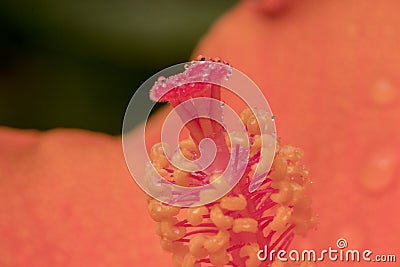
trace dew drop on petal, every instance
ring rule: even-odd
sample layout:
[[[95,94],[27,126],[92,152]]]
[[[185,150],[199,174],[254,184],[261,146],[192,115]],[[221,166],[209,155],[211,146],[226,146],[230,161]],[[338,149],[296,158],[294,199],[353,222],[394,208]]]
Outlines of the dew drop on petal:
[[[398,157],[395,150],[386,149],[386,150],[377,151],[375,154],[369,155],[369,159],[367,159],[361,173],[360,181],[363,188],[372,193],[377,193],[382,191],[388,188],[395,178],[395,174],[397,170],[398,163]]]
[[[164,76],[160,76],[159,78],[158,76],[157,83],[157,84],[161,85],[161,87],[165,88],[166,86],[166,78]]]
[[[374,103],[379,106],[385,106],[394,103],[398,97],[398,93],[396,87],[389,81],[384,79],[380,79],[382,80],[379,80],[373,84],[369,91],[369,96],[373,103]]]
[[[359,31],[357,27],[354,23],[349,22],[346,29],[347,30],[347,34],[350,40],[351,39],[356,39],[359,35]]]

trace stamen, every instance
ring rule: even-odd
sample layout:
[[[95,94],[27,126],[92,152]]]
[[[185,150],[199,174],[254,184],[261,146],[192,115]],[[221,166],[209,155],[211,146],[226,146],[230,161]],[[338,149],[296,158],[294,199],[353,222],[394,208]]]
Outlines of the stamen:
[[[190,138],[180,141],[179,146],[184,158],[195,161],[199,156],[199,142],[205,138],[211,138],[217,146],[217,158],[210,167],[202,171],[183,171],[171,165],[170,160],[184,160],[164,154],[161,144],[155,144],[150,152],[151,165],[146,167],[146,175],[150,180],[158,173],[173,183],[184,186],[196,186],[212,182],[216,189],[224,183],[230,183],[237,173],[243,173],[238,183],[228,194],[216,201],[198,207],[180,208],[167,205],[153,199],[148,200],[148,210],[150,215],[156,222],[156,233],[160,236],[162,249],[173,253],[174,266],[192,267],[209,266],[259,267],[261,263],[257,257],[258,250],[265,245],[270,249],[287,249],[296,235],[305,233],[316,226],[316,220],[311,208],[311,201],[308,193],[311,182],[308,177],[309,173],[300,160],[303,156],[303,150],[289,146],[278,146],[274,155],[271,171],[266,170],[266,162],[262,160],[271,153],[272,135],[266,133],[271,126],[266,112],[255,109],[246,109],[239,115],[248,132],[244,135],[232,133],[232,138],[227,140],[225,131],[220,124],[213,120],[203,118],[193,119],[185,125],[190,130]],[[151,94],[152,99],[158,101],[167,101],[175,107],[185,102],[184,108],[178,109],[183,120],[191,118],[199,111],[191,98],[204,96],[217,100],[221,100],[221,87],[215,84],[206,83],[216,78],[221,79],[229,74],[229,66],[217,64],[218,68],[211,68],[209,62],[222,62],[219,58],[209,59],[201,56],[198,62],[194,62],[187,66],[185,72],[168,78],[160,79],[153,88]],[[210,192],[195,190],[198,194],[171,191],[175,201],[194,203]],[[214,118],[222,118],[222,111],[221,107],[210,104],[209,109]],[[248,192],[249,184],[252,180],[261,185],[253,192]],[[262,266],[279,266],[277,261],[273,262],[268,259]],[[228,166],[231,173],[222,175],[221,170]],[[244,138],[248,138],[249,144],[243,143]],[[204,70],[207,75],[203,78]],[[232,145],[232,150],[227,149]]]

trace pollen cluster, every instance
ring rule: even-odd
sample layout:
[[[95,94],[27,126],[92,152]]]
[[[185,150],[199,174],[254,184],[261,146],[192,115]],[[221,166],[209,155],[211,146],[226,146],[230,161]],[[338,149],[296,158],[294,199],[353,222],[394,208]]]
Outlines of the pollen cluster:
[[[184,208],[168,205],[149,197],[148,202],[148,210],[151,217],[156,223],[156,232],[160,237],[161,247],[166,251],[171,253],[174,266],[190,267],[211,266],[243,266],[247,267],[270,266],[274,267],[288,266],[274,259],[261,262],[257,257],[257,252],[266,245],[271,250],[287,249],[295,235],[305,235],[307,231],[316,226],[315,216],[311,208],[309,172],[301,161],[304,153],[301,149],[287,145],[278,144],[274,151],[274,137],[263,130],[270,127],[271,120],[266,118],[266,113],[259,110],[246,109],[239,115],[246,128],[247,136],[233,135],[226,139],[227,146],[232,148],[232,143],[243,143],[243,137],[248,139],[249,156],[242,178],[230,192],[216,201],[205,205]],[[196,186],[200,184],[214,182],[224,182],[220,174],[216,173],[209,174],[183,171],[173,166],[168,158],[164,153],[161,144],[156,144],[151,148],[150,155],[151,163],[157,173],[170,182],[183,186]],[[194,160],[200,155],[195,143],[189,138],[180,142],[179,147],[181,153],[187,160]],[[254,191],[250,193],[248,189],[251,180],[258,175],[264,175],[265,181]],[[272,155],[273,161],[271,169],[264,159]],[[172,157],[173,162],[181,159]]]

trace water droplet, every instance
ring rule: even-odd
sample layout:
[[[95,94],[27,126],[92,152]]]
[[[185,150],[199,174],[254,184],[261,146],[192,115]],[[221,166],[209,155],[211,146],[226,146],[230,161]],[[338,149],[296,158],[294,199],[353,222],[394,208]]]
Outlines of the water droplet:
[[[390,81],[382,79],[383,80],[379,80],[374,84],[373,85],[370,90],[369,95],[371,99],[376,105],[381,106],[385,106],[391,104],[397,99],[398,95],[398,93],[395,87]]]
[[[184,64],[184,69],[186,70],[191,66],[189,64]]]
[[[159,78],[158,76],[157,83],[157,84],[164,88],[166,87],[166,78],[164,76],[160,76]]]
[[[220,108],[224,108],[225,104],[223,101],[220,106],[222,107]]]
[[[275,116],[271,116],[271,120],[274,121],[275,120]]]
[[[358,30],[355,24],[350,22],[347,26],[347,34],[349,38],[354,39],[358,37]]]
[[[394,180],[397,169],[398,163],[398,158],[396,152],[387,148],[386,150],[377,151],[376,153],[372,154],[368,160],[367,160],[361,173],[361,183],[364,188],[371,192],[376,193],[380,192],[388,188],[388,187]]]

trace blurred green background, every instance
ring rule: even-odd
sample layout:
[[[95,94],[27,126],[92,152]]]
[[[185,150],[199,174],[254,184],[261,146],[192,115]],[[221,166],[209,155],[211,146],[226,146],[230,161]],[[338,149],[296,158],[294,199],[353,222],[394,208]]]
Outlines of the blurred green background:
[[[49,129],[57,127],[74,127],[116,134],[120,133],[125,109],[135,90],[151,75],[168,66],[187,61],[197,42],[219,15],[235,4],[236,0],[209,0],[195,1],[185,0],[107,1],[103,0],[73,1],[60,0],[14,1],[0,1],[0,125],[21,128]],[[137,122],[141,120],[143,115],[138,114]]]

